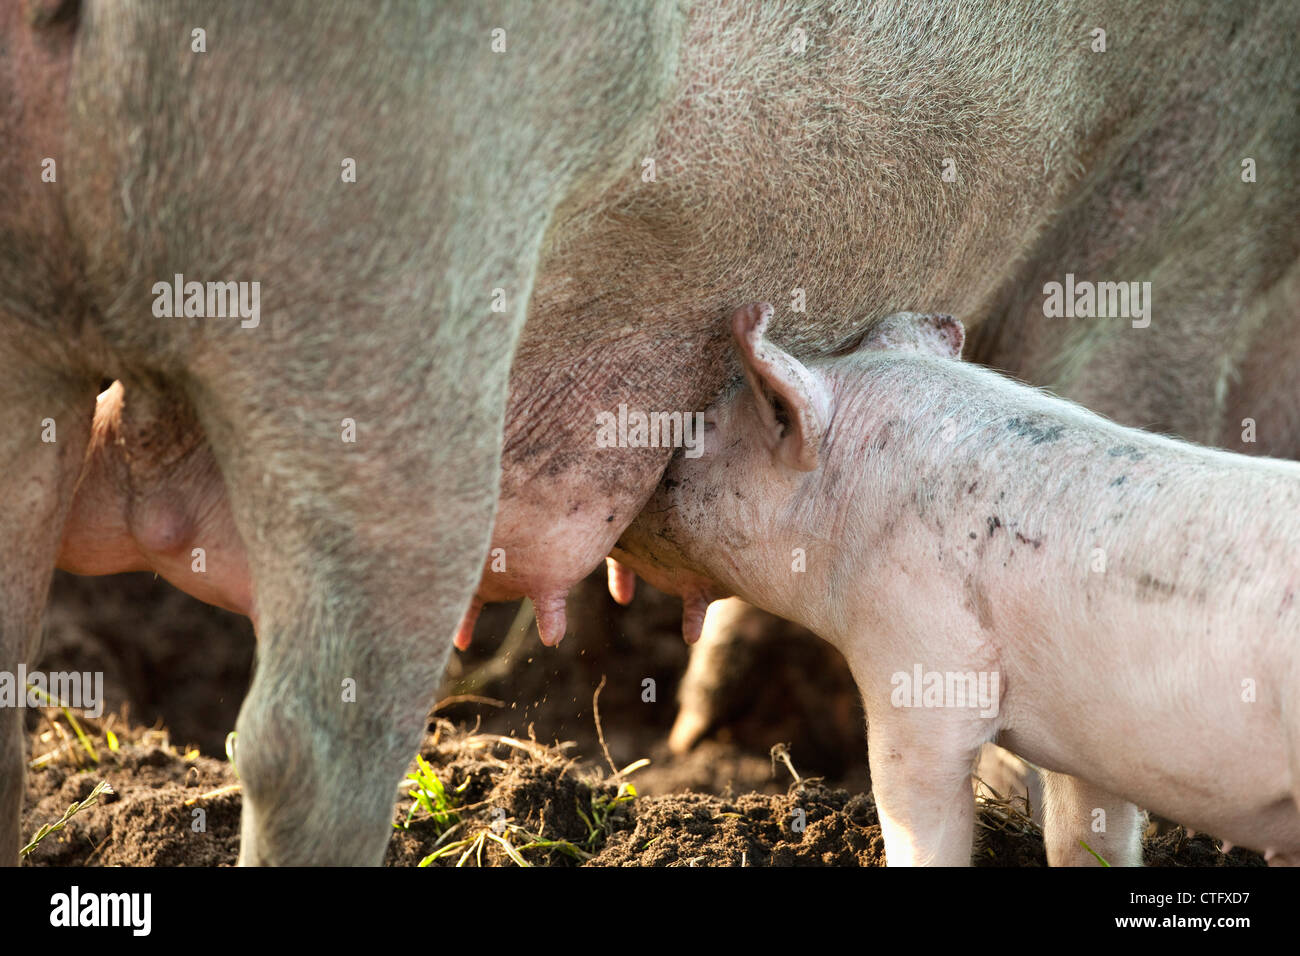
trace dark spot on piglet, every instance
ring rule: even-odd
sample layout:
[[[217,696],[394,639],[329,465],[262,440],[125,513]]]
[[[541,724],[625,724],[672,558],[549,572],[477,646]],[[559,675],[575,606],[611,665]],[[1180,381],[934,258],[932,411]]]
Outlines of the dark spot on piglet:
[[[1110,487],[1116,487],[1123,484],[1126,480],[1127,476],[1121,475],[1116,478],[1110,483]]]
[[[1129,445],[1121,445],[1108,449],[1108,454],[1112,457],[1128,457],[1130,461],[1140,461],[1145,457],[1145,453],[1139,451],[1136,447]]]
[[[1018,417],[1008,420],[1007,425],[1008,429],[1020,436],[1030,439],[1032,444],[1050,443],[1059,440],[1064,432],[1064,426],[1060,425],[1047,426],[1042,424],[1037,424]]]
[[[607,523],[613,521],[614,519],[614,515],[612,514],[606,518]]]
[[[996,516],[991,516],[987,519],[988,529],[988,533],[991,538],[995,534],[996,529],[1002,526],[1000,519]]]
[[[976,532],[972,531],[968,533],[971,539],[975,539],[978,537],[977,536]]]
[[[1175,585],[1155,578],[1151,574],[1144,573],[1137,580],[1139,597],[1148,600],[1162,600],[1171,597],[1175,592]]]
[[[1021,533],[1016,531],[1015,537],[1019,542],[1030,545],[1036,549],[1042,545],[1043,541],[1041,538],[1035,539],[1030,539]]]

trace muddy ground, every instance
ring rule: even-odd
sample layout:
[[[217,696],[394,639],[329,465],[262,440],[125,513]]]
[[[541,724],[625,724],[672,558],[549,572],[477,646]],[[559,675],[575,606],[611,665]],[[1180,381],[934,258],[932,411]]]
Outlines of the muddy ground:
[[[452,660],[419,762],[396,792],[388,865],[631,865],[646,866],[883,865],[883,846],[867,776],[861,713],[843,667],[828,647],[800,632],[764,651],[761,680],[725,708],[726,718],[692,754],[676,758],[664,745],[687,652],[679,637],[679,604],[644,587],[631,608],[615,606],[596,577],[581,585],[571,602],[571,631],[558,649],[543,648],[515,605],[488,609],[469,652]],[[247,621],[194,602],[148,574],[84,580],[60,575],[54,587],[41,669],[103,670],[109,717],[78,720],[84,741],[58,709],[27,712],[32,758],[22,832],[28,840],[106,782],[112,787],[42,840],[26,859],[33,866],[207,866],[236,862],[240,800],[237,780],[223,750],[252,667],[253,639]],[[985,866],[1045,866],[1041,834],[1019,802],[981,801],[975,864]],[[1225,856],[1213,838],[1176,829],[1157,836],[1153,830],[1145,845],[1146,862],[1158,866],[1263,865],[1260,856],[1236,848]],[[604,679],[598,701],[607,759],[598,734],[592,697]],[[789,762],[772,760],[771,747],[786,744]]]

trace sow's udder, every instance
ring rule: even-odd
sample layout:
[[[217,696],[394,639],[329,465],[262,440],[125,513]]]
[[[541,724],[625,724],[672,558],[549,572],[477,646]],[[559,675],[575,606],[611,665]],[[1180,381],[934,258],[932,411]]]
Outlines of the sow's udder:
[[[555,644],[565,633],[564,604],[568,590],[603,562],[620,534],[654,490],[674,448],[653,446],[618,427],[619,406],[642,410],[674,410],[673,393],[715,389],[714,372],[702,387],[691,363],[684,363],[685,375],[666,377],[661,366],[655,389],[633,389],[640,353],[624,345],[607,347],[602,380],[610,384],[598,395],[577,384],[581,362],[541,377],[540,387],[520,387],[513,393],[504,442],[499,509],[476,603],[531,597],[546,641]],[[247,615],[253,609],[253,594],[243,544],[233,522],[224,482],[206,438],[181,395],[161,396],[116,382],[97,403],[93,438],[64,535],[58,566],[75,573],[102,574],[151,569],[194,597]],[[602,411],[613,416],[614,429],[598,435]],[[203,548],[202,568],[195,564],[194,548]]]
[[[234,524],[224,482],[206,437],[180,397],[159,398],[117,383],[99,397],[92,436],[77,491],[65,525],[58,566],[73,573],[95,575],[150,569],[192,597],[251,616],[254,596],[243,543]],[[476,603],[532,597],[548,644],[564,636],[564,601],[569,589],[602,563],[624,527],[656,485],[672,449],[596,446],[596,410],[561,416],[559,404],[519,418],[504,461],[501,498],[494,534]]]
[[[515,363],[504,434],[499,504],[492,540],[468,626],[482,602],[532,598],[546,643],[556,643],[565,631],[565,597],[572,586],[599,567],[658,484],[677,443],[699,435],[669,433],[667,444],[626,426],[628,414],[663,412],[695,417],[721,389],[726,366],[714,356],[724,345],[714,322],[698,322],[712,329],[704,341],[676,331],[676,347],[665,349],[662,331],[629,333],[579,349],[570,345],[560,354],[540,343],[522,345]],[[232,520],[226,489],[209,444],[182,395],[159,396],[118,382],[99,400],[92,444],[64,537],[59,566],[75,573],[102,574],[149,569],[198,599],[243,613],[251,613],[255,599],[242,543]],[[204,548],[206,565],[201,573],[194,565],[193,548]],[[448,489],[447,494],[475,495],[482,489]]]
[[[645,375],[625,343],[611,346],[615,368],[606,363],[599,380],[607,384],[598,391],[574,378],[583,372],[582,363],[566,366],[559,375],[545,378],[544,399],[529,399],[536,391],[513,387],[503,450],[501,496],[491,546],[478,593],[479,601],[504,601],[527,595],[534,603],[543,640],[550,645],[562,638],[565,627],[564,600],[569,589],[602,563],[621,534],[657,486],[674,450],[626,425],[628,414],[675,411],[690,417],[703,401],[678,398],[700,393],[701,386],[690,362],[671,381],[660,374],[650,388],[632,385]]]

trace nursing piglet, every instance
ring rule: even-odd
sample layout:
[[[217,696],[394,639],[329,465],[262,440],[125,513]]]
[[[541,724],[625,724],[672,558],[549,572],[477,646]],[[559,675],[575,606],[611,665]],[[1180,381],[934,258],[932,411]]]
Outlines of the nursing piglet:
[[[731,594],[807,627],[840,648],[866,701],[870,769],[889,864],[969,864],[974,813],[970,774],[980,746],[992,740],[1046,770],[1044,829],[1050,863],[1140,864],[1141,806],[1289,864],[1300,860],[1300,464],[1217,451],[1117,425],[1070,403],[959,360],[964,330],[952,317],[901,313],[879,323],[852,353],[803,365],[764,338],[772,307],[754,305],[737,311],[732,326],[746,382],[708,412],[702,457],[677,456],[657,491],[614,554],[659,587],[684,595],[686,638],[696,636],[709,601]]]

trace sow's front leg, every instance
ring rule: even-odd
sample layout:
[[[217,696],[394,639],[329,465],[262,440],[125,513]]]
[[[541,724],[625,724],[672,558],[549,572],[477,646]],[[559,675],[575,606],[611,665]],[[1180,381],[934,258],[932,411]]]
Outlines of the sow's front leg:
[[[951,710],[901,710],[875,706],[868,702],[868,755],[872,784],[889,866],[970,866],[973,842],[975,805],[970,773],[983,740],[963,721],[950,719]]]
[[[60,146],[65,134],[64,104],[73,51],[68,30],[57,22],[44,32],[28,24],[41,19],[34,5],[0,2],[0,222],[0,682],[0,866],[17,865],[26,757],[22,730],[26,689],[18,679],[19,666],[34,664],[39,637],[39,626],[62,530],[88,438],[97,381],[78,356],[83,309],[61,206],[66,179]],[[58,177],[44,180],[41,169],[54,161],[58,157]]]

